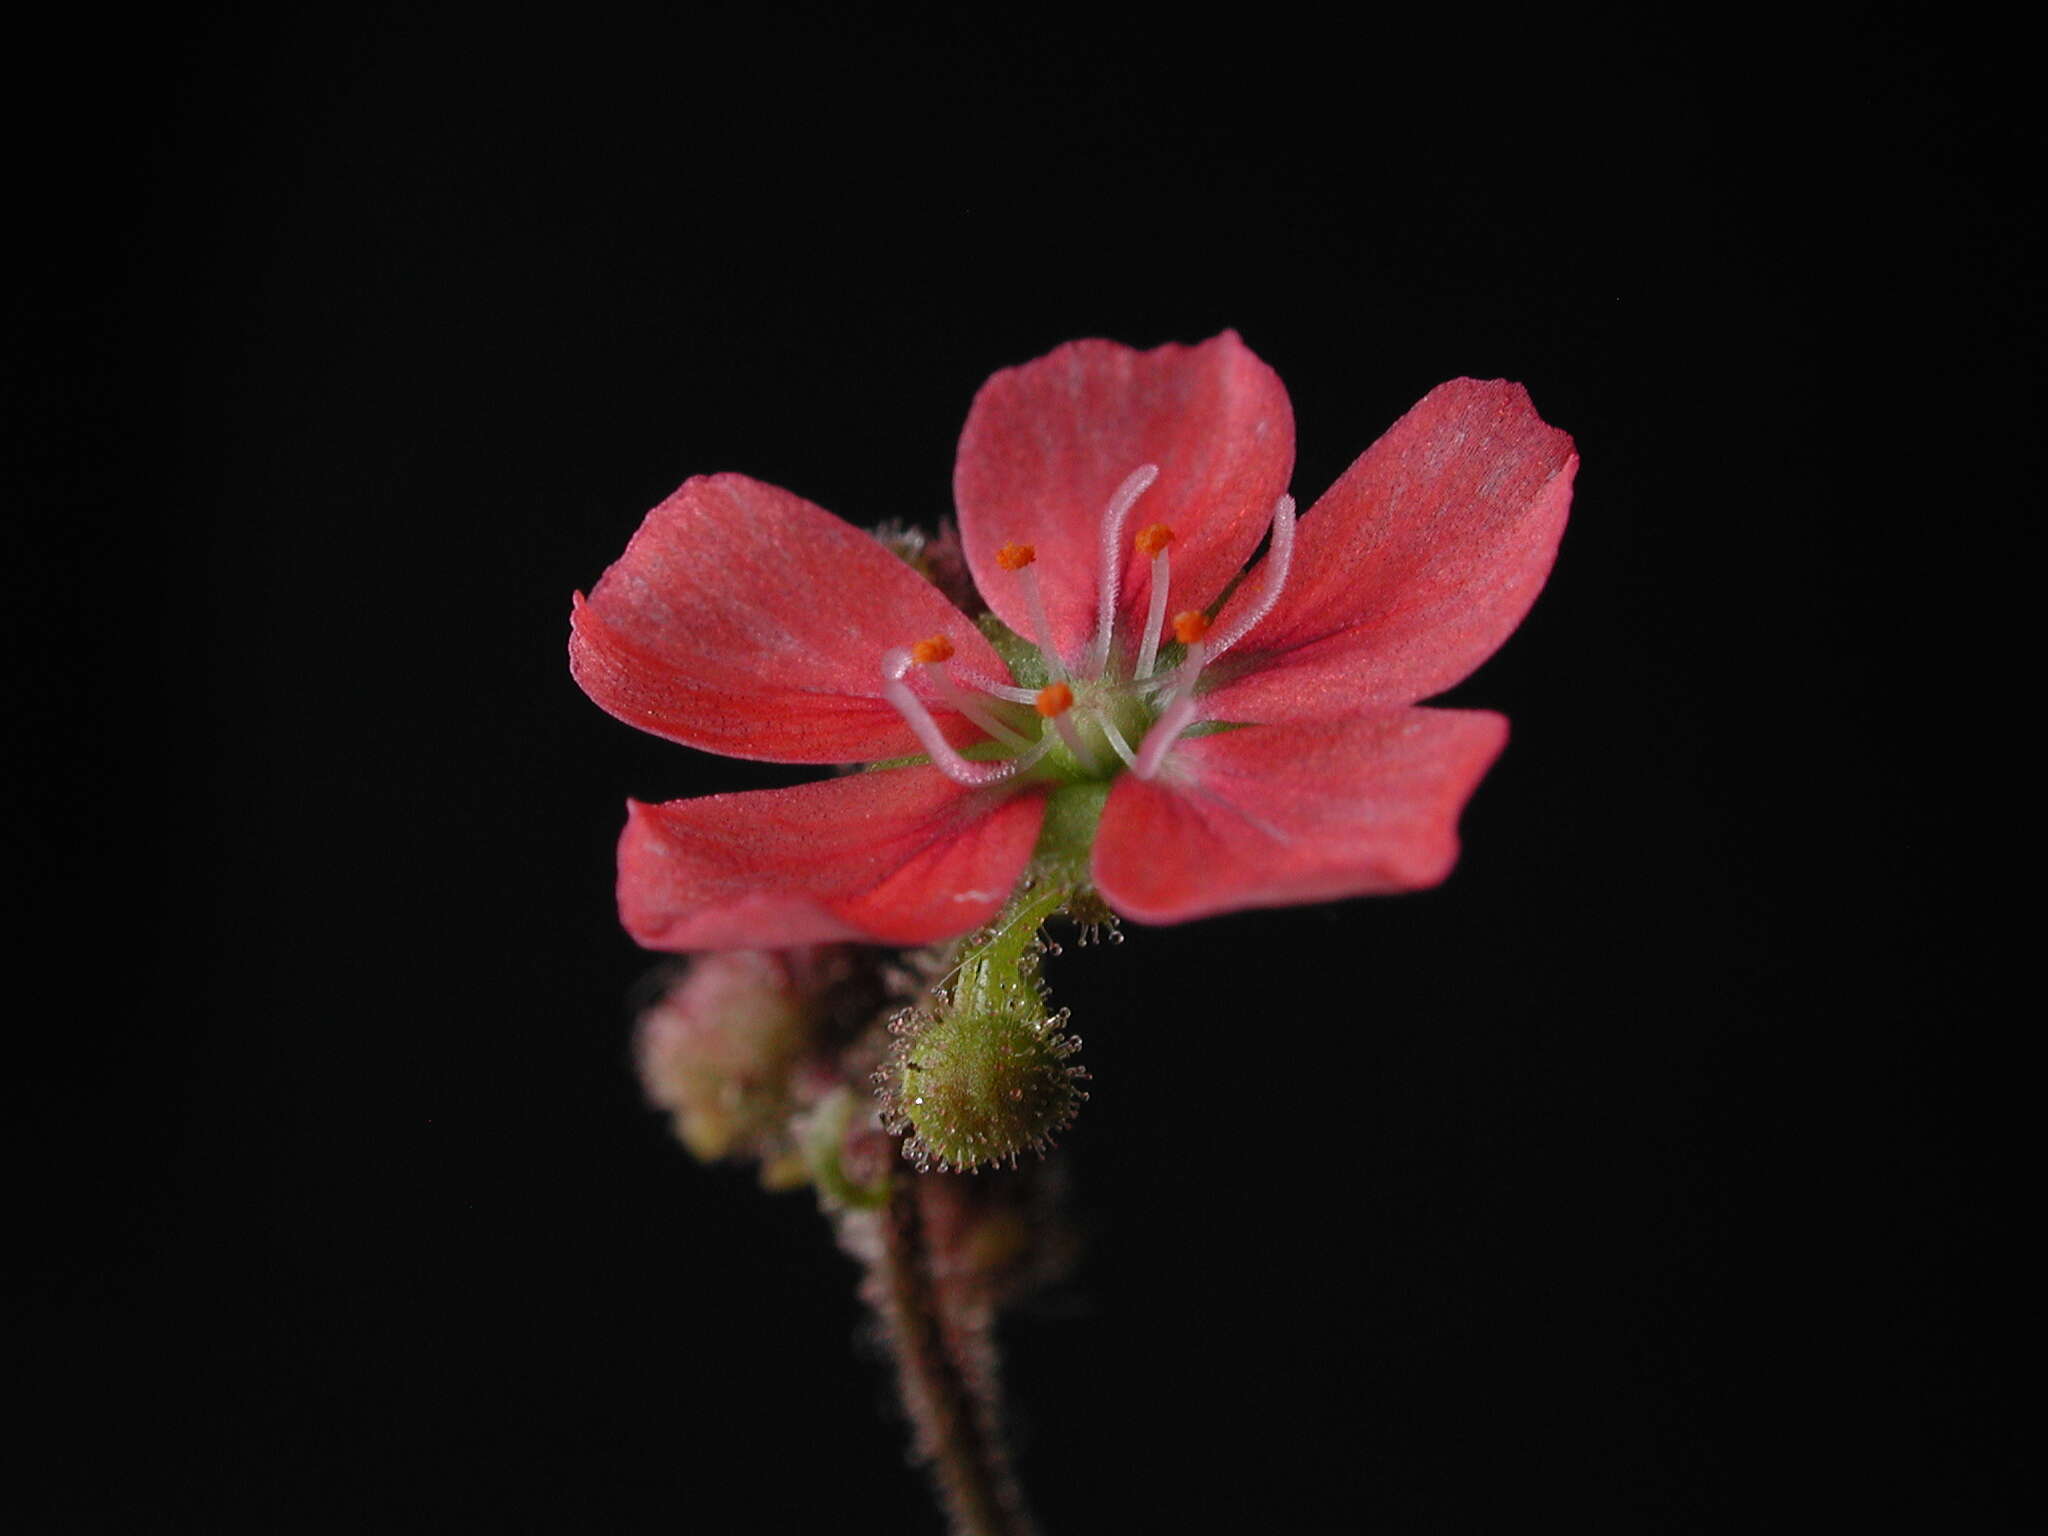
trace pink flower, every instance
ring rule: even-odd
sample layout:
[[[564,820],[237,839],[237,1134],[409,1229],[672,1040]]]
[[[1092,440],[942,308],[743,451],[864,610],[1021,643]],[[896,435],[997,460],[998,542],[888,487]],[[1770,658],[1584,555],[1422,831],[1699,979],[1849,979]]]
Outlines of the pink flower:
[[[1506,740],[1501,715],[1415,706],[1472,672],[1517,626],[1548,575],[1566,516],[1576,459],[1569,437],[1541,422],[1520,385],[1459,379],[1430,391],[1297,522],[1286,488],[1293,464],[1292,408],[1280,379],[1229,331],[1204,344],[1140,352],[1100,339],[1076,342],[991,378],[973,401],[954,477],[960,532],[975,585],[1000,625],[985,631],[876,540],[789,492],[732,473],[691,479],[656,509],[572,616],[571,670],[597,704],[631,724],[697,748],[739,757],[824,764],[926,759],[792,788],[630,806],[618,862],[621,916],[635,939],[660,950],[772,947],[845,940],[919,945],[964,933],[992,919],[1031,864],[1052,807],[1047,850],[1095,824],[1087,878],[1115,911],[1148,922],[1430,886],[1454,865],[1458,813]],[[1233,581],[1269,533],[1267,552],[1233,589]]]

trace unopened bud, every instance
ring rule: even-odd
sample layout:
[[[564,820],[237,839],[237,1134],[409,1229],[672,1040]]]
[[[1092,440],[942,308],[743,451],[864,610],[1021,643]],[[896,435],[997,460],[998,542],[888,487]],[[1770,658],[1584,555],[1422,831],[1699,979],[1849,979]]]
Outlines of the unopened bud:
[[[973,583],[955,525],[943,520],[935,537],[900,521],[891,520],[876,528],[873,535],[880,544],[939,589],[956,607],[973,614],[984,606]]]
[[[818,947],[786,951],[741,951],[700,955],[641,1017],[636,1037],[636,1057],[642,1084],[652,1104],[670,1113],[678,1139],[699,1159],[752,1158],[762,1160],[764,1181],[777,1186],[803,1180],[801,1160],[793,1157],[788,1125],[795,1109],[793,1077],[799,1062],[816,1040],[824,1018],[824,996],[840,968],[835,950]]]

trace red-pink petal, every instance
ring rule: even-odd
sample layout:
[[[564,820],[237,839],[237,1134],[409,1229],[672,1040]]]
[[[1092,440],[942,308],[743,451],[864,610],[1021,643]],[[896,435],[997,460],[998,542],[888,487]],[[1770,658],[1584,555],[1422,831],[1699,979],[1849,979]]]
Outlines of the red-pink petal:
[[[1149,563],[1129,548],[1136,530],[1159,521],[1174,529],[1170,571],[1173,609],[1200,608],[1213,601],[1256,548],[1276,497],[1285,490],[1294,460],[1292,409],[1282,383],[1231,331],[1193,347],[1170,345],[1146,353],[1105,340],[1080,340],[988,379],[973,403],[957,452],[955,494],[963,541],[974,579],[994,612],[1021,635],[1037,640],[1018,576],[997,566],[994,553],[1007,542],[1032,545],[1055,645],[1072,660],[1095,632],[1102,514],[1121,482],[1142,464],[1157,464],[1160,477],[1136,504],[1126,524],[1119,633],[1127,637],[1144,615]]]
[[[1218,666],[1204,706],[1211,717],[1242,721],[1298,720],[1428,698],[1461,681],[1498,648],[1523,618],[1548,576],[1565,522],[1577,459],[1568,435],[1543,423],[1519,383],[1458,379],[1435,388],[1360,458],[1301,520],[1289,583],[1274,611]],[[1218,621],[1259,589],[1256,571]]]
[[[955,666],[1006,683],[1010,675],[972,622],[913,570],[867,535],[796,495],[739,474],[693,478],[649,514],[621,557],[572,611],[571,668],[578,682],[599,706],[630,724],[684,744],[732,756],[788,762],[845,763],[911,755],[923,750],[882,693],[881,660],[888,651],[943,632],[954,644]],[[941,705],[933,711],[958,744],[981,739],[981,732]]]
[[[965,788],[922,766],[855,774],[788,789],[736,793],[651,805],[632,801],[619,850],[618,896],[622,922],[637,943],[661,950],[769,948],[845,940],[917,945],[956,936],[992,919],[1023,872],[1043,822],[1044,798],[1028,790]]]
[[[1105,806],[1093,853],[1095,883],[1112,908],[1138,921],[1177,922],[1225,911],[1419,889],[1441,882],[1457,859],[1457,816],[1506,740],[1507,721],[1492,713],[1404,708],[1327,722],[1253,727],[1184,741],[1173,748],[1157,778],[1147,781],[1128,774],[1117,780]]]

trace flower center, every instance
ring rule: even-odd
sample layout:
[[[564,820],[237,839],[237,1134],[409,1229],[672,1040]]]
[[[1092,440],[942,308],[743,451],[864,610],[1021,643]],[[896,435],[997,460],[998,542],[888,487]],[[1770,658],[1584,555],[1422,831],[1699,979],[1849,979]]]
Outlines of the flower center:
[[[1211,614],[1194,608],[1179,611],[1168,626],[1174,529],[1164,521],[1139,529],[1131,544],[1148,563],[1148,604],[1137,651],[1127,664],[1115,636],[1126,517],[1157,476],[1156,465],[1136,468],[1113,495],[1103,513],[1096,633],[1085,653],[1070,664],[1054,645],[1031,545],[1010,541],[995,552],[998,569],[1019,584],[1046,684],[1036,689],[951,672],[952,642],[940,634],[888,652],[882,659],[883,689],[940,770],[964,785],[988,785],[1028,773],[1063,784],[1105,780],[1126,769],[1150,779],[1199,712],[1195,689],[1204,667],[1245,637],[1273,608],[1289,574],[1295,522],[1293,498],[1283,494],[1274,505],[1262,590],[1222,633],[1213,632]],[[911,680],[915,674],[932,698],[965,716],[989,738],[963,754],[946,739]],[[1162,647],[1169,633],[1181,653],[1162,669]]]

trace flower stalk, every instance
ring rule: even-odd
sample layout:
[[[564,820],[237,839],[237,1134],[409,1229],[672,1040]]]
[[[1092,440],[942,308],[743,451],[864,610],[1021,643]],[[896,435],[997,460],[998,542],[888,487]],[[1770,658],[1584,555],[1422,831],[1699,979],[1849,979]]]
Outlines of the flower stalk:
[[[968,1276],[949,1273],[934,1232],[944,1219],[945,1180],[900,1172],[891,1176],[886,1206],[873,1216],[878,1231],[863,1294],[881,1324],[894,1361],[901,1400],[913,1426],[917,1453],[926,1461],[955,1536],[1028,1536],[1035,1528],[1026,1510],[1005,1437],[991,1328],[992,1308]]]
[[[986,930],[966,940],[956,967],[952,995],[963,1006],[994,1005],[1015,986],[1015,978],[1032,969],[1042,926],[1065,907],[1072,892],[1062,885],[1049,881],[1021,887],[1003,914]]]

